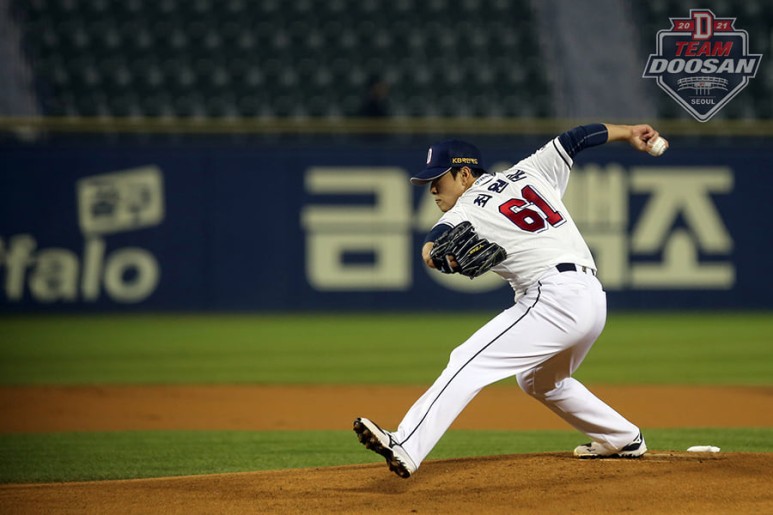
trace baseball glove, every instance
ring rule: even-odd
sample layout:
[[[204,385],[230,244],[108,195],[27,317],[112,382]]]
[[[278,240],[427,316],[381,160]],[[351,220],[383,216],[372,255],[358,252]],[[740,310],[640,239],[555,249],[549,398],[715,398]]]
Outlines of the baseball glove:
[[[506,251],[498,245],[478,236],[471,222],[465,221],[442,234],[434,243],[430,256],[436,268],[444,273],[459,273],[472,279],[486,272],[496,265],[502,262],[507,256]]]

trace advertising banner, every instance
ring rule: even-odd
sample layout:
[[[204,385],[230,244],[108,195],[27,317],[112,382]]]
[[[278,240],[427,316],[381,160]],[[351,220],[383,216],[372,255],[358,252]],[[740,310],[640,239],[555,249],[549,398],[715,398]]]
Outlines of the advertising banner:
[[[409,184],[410,172],[422,167],[427,147],[425,140],[321,141],[310,138],[292,143],[226,144],[38,144],[0,148],[0,312],[162,310],[171,311],[388,310],[505,309],[513,300],[509,286],[492,273],[473,280],[426,269],[418,255],[424,236],[441,215],[428,191]],[[773,223],[764,211],[773,188],[773,146],[751,146],[729,141],[701,145],[673,141],[671,149],[659,159],[633,151],[622,143],[587,150],[577,157],[565,202],[593,251],[612,309],[768,309],[773,307],[773,279],[767,267],[773,250]],[[475,138],[490,170],[502,170],[536,150],[540,142]]]

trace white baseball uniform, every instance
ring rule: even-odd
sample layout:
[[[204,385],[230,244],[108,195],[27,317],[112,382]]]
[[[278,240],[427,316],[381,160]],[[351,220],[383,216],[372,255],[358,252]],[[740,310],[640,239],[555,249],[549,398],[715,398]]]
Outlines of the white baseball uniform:
[[[417,466],[423,461],[457,416],[483,387],[514,375],[520,387],[590,438],[614,448],[622,448],[639,435],[639,429],[598,398],[572,376],[603,329],[606,318],[606,295],[595,275],[596,267],[591,253],[561,200],[569,179],[572,159],[556,137],[538,151],[505,172],[481,176],[437,222],[453,227],[466,220],[470,222],[481,236],[506,248],[508,259],[491,269],[511,284],[516,293],[516,303],[491,320],[451,353],[448,365],[435,382],[409,410],[393,435]]]

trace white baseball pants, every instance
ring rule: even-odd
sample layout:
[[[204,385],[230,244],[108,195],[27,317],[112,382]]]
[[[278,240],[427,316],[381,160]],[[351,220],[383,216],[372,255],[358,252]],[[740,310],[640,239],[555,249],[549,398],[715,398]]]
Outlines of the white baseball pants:
[[[483,387],[514,375],[523,390],[540,401],[571,425],[594,440],[620,449],[635,439],[639,429],[594,395],[572,376],[603,329],[606,318],[606,295],[597,279],[592,274],[577,271],[563,272],[553,269],[547,273],[512,306],[491,320],[451,353],[448,365],[432,386],[416,402],[406,414],[394,435],[417,466],[424,460],[458,415]]]

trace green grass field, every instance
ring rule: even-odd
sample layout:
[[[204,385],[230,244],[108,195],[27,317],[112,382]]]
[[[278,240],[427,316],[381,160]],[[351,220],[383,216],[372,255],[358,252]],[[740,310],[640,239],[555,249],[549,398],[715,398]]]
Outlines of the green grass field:
[[[1,435],[0,440],[0,483],[77,481],[188,475],[371,463],[384,463],[381,458],[365,451],[357,444],[351,431],[267,431],[263,432],[231,431],[135,431],[137,432],[34,434]],[[435,459],[557,451],[567,452],[585,438],[575,431],[478,431],[452,430],[447,433],[430,455],[429,459]],[[691,428],[683,430],[663,429],[647,429],[648,442],[657,442],[659,449],[683,450],[697,442],[709,442],[720,447],[725,452],[772,452],[773,429],[744,429]]]
[[[292,315],[154,316],[0,317],[0,385],[52,384],[233,383],[394,384],[428,384],[446,363],[450,351],[489,319],[489,314],[389,314],[385,315]],[[770,313],[746,314],[694,314],[628,314],[611,316],[603,333],[577,375],[588,383],[623,384],[715,384],[756,385],[773,383],[773,317]]]
[[[0,385],[20,385],[278,383],[293,384],[429,384],[446,363],[449,352],[488,319],[489,314],[392,314],[384,315],[240,315],[0,316]],[[0,434],[0,482],[23,482],[108,479],[365,463],[377,460],[353,444],[350,431],[280,432],[151,431],[147,432],[28,434]],[[606,329],[576,376],[588,384],[676,384],[773,385],[773,317],[768,313],[704,314],[617,314],[610,316]],[[450,431],[430,457],[435,458],[565,450],[577,444],[578,434],[571,430],[538,432]],[[682,449],[689,443],[708,440],[728,451],[773,452],[773,428],[727,430],[687,428],[680,430],[649,429],[647,437],[662,449]]]

